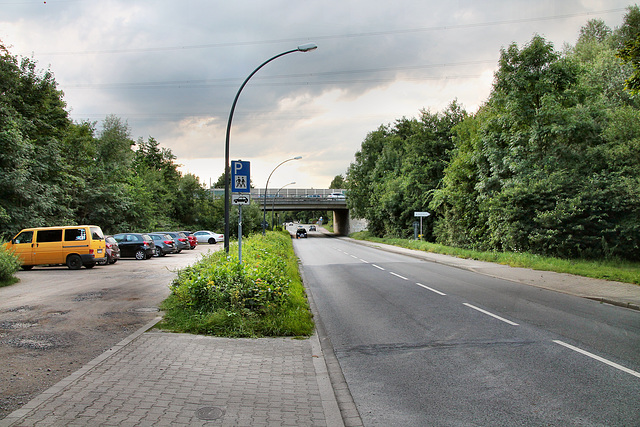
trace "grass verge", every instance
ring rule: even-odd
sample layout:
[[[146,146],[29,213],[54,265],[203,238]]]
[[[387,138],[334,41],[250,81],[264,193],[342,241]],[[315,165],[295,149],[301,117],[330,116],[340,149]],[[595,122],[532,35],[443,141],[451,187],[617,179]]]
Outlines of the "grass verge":
[[[464,258],[497,263],[517,267],[530,268],[535,270],[550,271],[561,273],[566,273],[599,279],[610,280],[640,285],[640,263],[620,260],[570,260],[548,257],[525,253],[497,252],[483,252],[447,246],[421,241],[391,238],[378,238],[371,236],[369,232],[363,232],[353,233],[350,237],[360,240],[364,240],[398,246],[417,250],[448,255]]]
[[[237,244],[231,246],[229,254],[219,251],[202,258],[199,262],[180,271],[171,285],[171,294],[160,307],[166,314],[157,327],[166,330],[227,337],[310,336],[314,330],[314,324],[298,268],[297,258],[294,253],[289,233],[269,232],[265,236],[255,235],[243,240],[243,264],[238,263]]]

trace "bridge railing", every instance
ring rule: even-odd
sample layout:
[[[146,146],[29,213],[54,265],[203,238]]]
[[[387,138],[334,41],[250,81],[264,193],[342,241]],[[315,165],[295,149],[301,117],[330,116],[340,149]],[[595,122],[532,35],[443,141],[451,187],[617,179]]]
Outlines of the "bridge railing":
[[[269,198],[275,197],[282,198],[302,198],[307,197],[328,198],[331,193],[338,193],[345,194],[345,189],[302,189],[290,188],[276,189],[268,188],[266,192],[266,197]],[[251,189],[251,198],[261,198],[265,197],[265,189]]]
[[[271,200],[277,197],[278,200],[297,200],[299,201],[303,199],[307,201],[334,200],[345,200],[346,198],[345,189],[302,189],[290,188],[276,189],[268,188],[266,194],[267,200]],[[255,189],[251,189],[251,200],[262,200],[265,196],[265,189]],[[214,198],[224,198],[224,189],[211,189]],[[345,196],[344,198],[340,197],[329,197],[333,193],[339,193]]]

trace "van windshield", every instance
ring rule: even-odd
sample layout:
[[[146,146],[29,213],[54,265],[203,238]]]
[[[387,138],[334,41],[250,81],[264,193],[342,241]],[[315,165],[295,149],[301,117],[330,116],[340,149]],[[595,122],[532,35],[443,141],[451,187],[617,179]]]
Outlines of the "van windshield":
[[[104,240],[104,236],[102,231],[100,227],[90,227],[92,238],[94,240]]]

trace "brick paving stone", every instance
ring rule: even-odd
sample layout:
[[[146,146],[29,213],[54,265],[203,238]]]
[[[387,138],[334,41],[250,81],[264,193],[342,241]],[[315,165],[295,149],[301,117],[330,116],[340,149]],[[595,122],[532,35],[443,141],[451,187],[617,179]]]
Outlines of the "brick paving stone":
[[[25,416],[7,424],[0,420],[0,425],[123,425],[254,426],[289,425],[326,426],[325,410],[314,363],[310,340],[297,340],[285,338],[253,339],[232,339],[157,332],[147,332],[128,342],[118,351],[102,360],[40,404]],[[215,420],[198,419],[198,410],[207,407],[219,408],[223,415]]]

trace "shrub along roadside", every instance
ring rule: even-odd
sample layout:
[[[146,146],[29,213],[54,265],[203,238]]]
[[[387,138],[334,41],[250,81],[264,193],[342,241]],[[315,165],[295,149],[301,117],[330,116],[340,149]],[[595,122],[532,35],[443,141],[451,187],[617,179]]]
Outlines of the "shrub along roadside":
[[[12,252],[7,250],[4,246],[4,242],[0,241],[0,287],[7,286],[15,283],[19,280],[13,275],[20,269],[21,263],[18,257]]]
[[[256,235],[243,239],[243,264],[238,263],[237,245],[232,245],[228,255],[222,250],[204,257],[197,263],[180,271],[170,287],[172,292],[160,307],[166,314],[157,327],[171,331],[230,337],[309,336],[313,333],[314,326],[289,233],[269,232],[266,236]]]
[[[640,285],[640,263],[620,260],[569,260],[523,253],[507,252],[483,252],[441,245],[422,241],[394,238],[377,238],[366,232],[351,233],[350,237],[359,240],[364,240],[398,246],[413,249],[471,259],[497,263],[517,267],[571,274],[600,279],[630,283]]]

